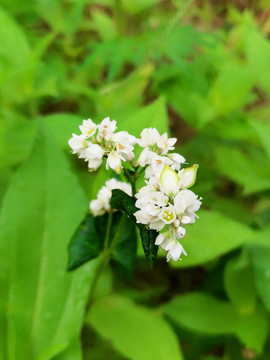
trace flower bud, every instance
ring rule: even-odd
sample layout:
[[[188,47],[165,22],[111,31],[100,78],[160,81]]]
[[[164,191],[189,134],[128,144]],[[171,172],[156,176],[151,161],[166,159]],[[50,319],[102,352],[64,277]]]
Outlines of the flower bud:
[[[179,190],[179,181],[180,181],[179,177],[176,172],[171,169],[168,165],[165,165],[161,173],[159,180],[159,182],[165,195],[169,196],[170,197],[175,196]]]

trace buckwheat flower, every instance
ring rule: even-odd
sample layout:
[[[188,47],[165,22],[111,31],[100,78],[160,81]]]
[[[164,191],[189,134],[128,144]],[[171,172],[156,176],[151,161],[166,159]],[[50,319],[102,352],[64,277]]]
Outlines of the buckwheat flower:
[[[126,160],[131,161],[134,157],[134,152],[133,154],[134,146],[136,143],[136,138],[125,131],[121,131],[112,135],[111,142],[115,143],[117,152]]]
[[[74,154],[79,154],[83,151],[88,147],[88,143],[85,137],[85,135],[80,135],[72,134],[72,136],[68,141],[68,145],[71,147],[73,155]]]
[[[166,231],[166,232],[159,234],[156,239],[155,244],[161,246],[162,249],[168,252],[167,255],[167,262],[171,259],[174,261],[180,260],[181,254],[187,255],[182,245],[175,239],[175,234],[171,231]]]
[[[106,164],[106,169],[109,169],[109,167],[113,170],[118,174],[121,172],[122,165],[121,160],[126,160],[121,157],[121,155],[116,151],[111,151],[108,156]]]
[[[116,129],[116,121],[114,120],[111,121],[109,117],[108,117],[104,119],[103,119],[101,123],[98,126],[98,132],[97,139],[98,141],[102,141],[102,139],[105,139],[107,141],[109,141],[113,135],[113,134]]]
[[[140,135],[141,135],[141,139],[138,139],[137,142],[141,147],[151,147],[156,145],[160,137],[160,135],[157,129],[155,128],[147,128],[142,131]]]
[[[175,211],[177,215],[177,217],[182,224],[191,224],[195,222],[195,217],[199,217],[194,213],[199,210],[201,203],[200,199],[197,198],[199,197],[192,192],[192,191],[185,189],[179,192],[174,199],[174,203]]]
[[[175,196],[178,192],[180,188],[180,179],[177,173],[171,169],[168,165],[165,165],[159,179],[160,186],[163,191],[164,194],[170,197]]]
[[[102,163],[102,159],[104,154],[104,149],[103,151],[102,147],[97,144],[93,144],[90,142],[89,141],[88,146],[84,151],[83,150],[79,156],[79,158],[82,158],[89,163],[88,164],[89,171],[95,171],[100,167]]]
[[[168,137],[167,133],[164,133],[163,135],[158,138],[157,143],[158,148],[161,149],[161,153],[163,154],[167,154],[168,151],[173,150],[174,150],[174,146],[172,146],[176,143],[177,139],[175,138],[168,138]]]
[[[123,191],[129,195],[130,197],[132,194],[132,190],[130,185],[124,182],[117,181],[117,180],[113,178],[109,180],[105,183],[105,184],[99,191],[97,197],[97,199],[91,201],[89,207],[90,205],[90,209],[94,216],[99,216],[104,214],[107,212],[111,211],[110,200],[111,200],[112,192],[113,189],[119,189]]]
[[[87,138],[91,137],[95,134],[97,126],[91,119],[87,119],[89,120],[83,120],[83,121],[82,125],[79,126],[79,128],[82,134]]]

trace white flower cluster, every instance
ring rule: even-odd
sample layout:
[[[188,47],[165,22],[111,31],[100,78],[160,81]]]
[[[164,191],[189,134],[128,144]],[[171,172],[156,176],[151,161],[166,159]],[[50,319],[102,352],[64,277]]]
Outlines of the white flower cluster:
[[[115,132],[116,128],[116,120],[111,121],[107,116],[98,126],[91,119],[83,120],[82,126],[79,126],[81,133],[80,135],[73,134],[71,139],[69,139],[68,143],[74,154],[78,154],[78,156],[88,162],[89,171],[95,171],[101,166],[103,157],[107,157],[106,168],[108,169],[109,167],[119,174],[122,167],[122,161],[131,161],[134,157],[133,149],[136,142],[136,138],[125,131]]]
[[[107,158],[106,169],[112,168],[118,175],[123,167],[122,162],[129,162],[134,171],[127,170],[124,174],[132,185],[113,179],[109,180],[99,191],[96,199],[90,202],[90,209],[94,216],[99,216],[111,210],[110,203],[113,189],[120,189],[132,197],[132,188],[135,189],[135,183],[140,174],[145,170],[145,185],[135,194],[137,210],[134,214],[137,222],[145,225],[149,228],[160,232],[156,239],[155,243],[167,252],[167,260],[179,260],[182,254],[186,255],[185,250],[178,240],[186,235],[185,225],[194,223],[197,216],[195,212],[200,209],[201,199],[189,189],[195,182],[198,165],[183,169],[180,167],[186,161],[182,155],[172,152],[177,138],[168,138],[167,132],[161,136],[156,128],[146,128],[141,133],[139,140],[125,131],[116,132],[116,120],[111,121],[107,116],[98,126],[90,119],[84,120],[80,127],[81,135],[73,134],[68,143],[74,153],[88,162],[89,171],[95,171],[101,166],[103,158]],[[134,160],[134,148],[135,144],[139,145],[142,149],[137,161]]]
[[[131,186],[130,184],[123,182],[115,180],[117,179],[111,178],[113,179],[108,180],[105,184],[99,191],[97,197],[97,199],[91,201],[90,204],[90,209],[94,216],[98,216],[102,215],[111,210],[110,202],[112,194],[112,190],[117,189],[119,189],[126,193],[130,196],[132,195],[132,191]]]
[[[168,138],[167,133],[160,135],[156,128],[150,128],[144,129],[141,133],[141,139],[138,139],[137,142],[143,149],[138,159],[138,164],[144,168],[146,165],[145,176],[147,179],[154,175],[160,174],[164,166],[164,165],[168,165],[175,170],[179,170],[181,165],[185,162],[184,157],[176,153],[172,153],[168,154],[169,150],[174,150],[174,145],[178,139],[174,138]]]
[[[167,256],[168,261],[171,259],[175,261],[179,259],[182,253],[186,256],[186,252],[178,240],[184,236],[186,232],[184,227],[185,225],[194,223],[197,216],[195,213],[200,208],[201,202],[197,195],[187,189],[195,183],[198,165],[194,165],[189,168],[180,170],[177,174],[170,166],[165,165],[159,177],[153,176],[147,181],[147,185],[141,188],[135,196],[137,200],[135,204],[139,210],[134,214],[138,223],[146,224],[151,229],[159,231],[166,229],[166,231],[161,233],[157,236],[155,244],[161,246],[164,250],[168,251]]]

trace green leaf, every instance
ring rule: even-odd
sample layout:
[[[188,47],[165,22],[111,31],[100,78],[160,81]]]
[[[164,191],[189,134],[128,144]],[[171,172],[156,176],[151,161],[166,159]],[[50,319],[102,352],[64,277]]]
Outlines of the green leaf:
[[[147,360],[151,359],[160,360],[166,360],[171,359],[178,360],[183,359],[179,347],[178,340],[176,336],[165,320],[161,317],[159,313],[141,306],[136,305],[130,300],[124,297],[112,296],[97,300],[93,305],[87,317],[86,322],[95,328],[97,332],[109,341],[110,340],[113,346],[121,353],[128,358],[134,360]]]
[[[102,252],[106,235],[108,220],[108,213],[101,216],[94,217],[92,214],[88,214],[76,231],[69,245],[68,271],[74,270],[86,262],[98,256]],[[136,256],[137,242],[136,231],[134,223],[128,218],[125,221],[124,225],[112,254],[112,259],[118,263],[130,274],[132,273]],[[112,214],[112,222],[110,234],[109,245],[116,234],[122,215],[119,211]]]
[[[249,122],[253,128],[257,133],[261,141],[266,153],[270,160],[270,145],[269,141],[270,133],[270,124],[268,123],[263,123],[254,120]]]
[[[163,306],[164,314],[168,316],[173,323],[184,327],[192,331],[199,332],[210,335],[232,334],[236,336],[247,346],[259,353],[261,353],[268,334],[268,321],[265,312],[262,308],[258,307],[251,313],[243,315],[238,313],[230,303],[218,300],[207,294],[195,292],[181,296],[176,297],[171,301]],[[260,329],[255,332],[254,329]]]
[[[270,280],[269,282],[270,274],[270,246],[264,246],[253,246],[248,248],[250,252],[254,269],[255,282],[258,294],[268,311],[270,311]],[[269,243],[269,236],[268,241]]]
[[[111,206],[116,209],[120,210],[126,213],[136,225],[139,229],[143,247],[145,255],[151,267],[152,266],[157,255],[158,250],[158,246],[155,245],[155,240],[158,235],[158,231],[147,229],[145,225],[138,223],[136,223],[136,219],[133,214],[138,210],[135,205],[135,199],[124,192],[120,190],[116,189],[112,191]]]
[[[156,127],[161,135],[165,132],[169,132],[169,125],[167,112],[165,98],[161,97],[149,105],[133,113],[129,116],[127,116],[119,122],[119,129],[124,130],[130,132],[133,136],[139,137],[142,130],[146,127]]]
[[[239,256],[230,260],[226,265],[224,275],[224,279],[225,287],[227,294],[231,301],[241,314],[248,314],[254,311],[256,300],[256,293],[253,274],[253,271],[249,257],[247,252],[243,251]]]
[[[4,199],[0,220],[0,251],[1,257],[0,268],[0,285],[3,292],[0,301],[0,357],[12,359],[35,359],[55,349],[61,350],[61,344],[67,343],[66,353],[72,352],[74,360],[80,358],[79,336],[82,324],[85,305],[89,289],[89,282],[92,273],[91,268],[88,264],[72,276],[65,271],[66,257],[66,249],[70,238],[80,222],[87,208],[87,202],[77,181],[70,171],[66,160],[46,129],[41,129],[37,138],[32,153],[26,162],[22,165],[13,179]]]
[[[88,214],[85,218],[74,234],[71,241],[69,245],[68,270],[69,272],[77,268],[86,262],[98,256],[103,248],[103,244],[104,240],[98,234],[95,227],[95,218],[92,214]]]
[[[240,185],[244,186],[244,194],[248,195],[254,193],[265,190],[270,188],[270,170],[268,158],[264,154],[264,153],[254,147],[247,147],[245,150],[230,146],[226,147],[218,146],[215,148],[217,163],[221,172]]]
[[[235,326],[235,320],[237,313],[229,303],[215,299],[215,298],[207,294],[199,293],[194,292],[194,293],[187,294],[173,298],[173,300],[163,306],[164,314],[168,316],[173,322],[182,326],[186,327],[191,330],[200,332],[211,335],[215,335],[227,333],[233,333]]]
[[[193,226],[188,227],[186,235],[181,241],[188,255],[181,261],[171,263],[172,266],[177,267],[183,267],[199,265],[223,255],[240,246],[249,239],[254,237],[257,234],[247,226],[241,223],[235,221],[219,213],[211,212],[203,210],[200,210],[199,214],[199,218]]]
[[[29,121],[22,118],[11,119],[13,120],[6,119],[6,126],[4,129],[2,134],[0,134],[0,167],[8,167],[20,164],[24,160],[28,157],[32,148],[35,138],[37,131],[37,121]]]
[[[72,133],[79,133],[79,127],[82,123],[82,119],[76,115],[70,114],[60,113],[62,114],[56,114],[50,115],[43,117],[43,120],[47,125],[57,141],[59,145],[64,149],[71,149],[68,145],[68,140],[72,137]]]
[[[126,213],[134,222],[136,221],[134,216],[133,215],[138,209],[136,208],[135,203],[135,199],[123,191],[118,189],[114,189],[113,191],[112,189],[112,195],[110,203],[113,209],[117,209]]]
[[[1,45],[0,50],[0,64],[3,60],[8,64],[12,64],[17,67],[20,66],[24,66],[28,56],[30,52],[30,48],[26,37],[22,29],[9,15],[9,14],[0,8],[0,41]]]

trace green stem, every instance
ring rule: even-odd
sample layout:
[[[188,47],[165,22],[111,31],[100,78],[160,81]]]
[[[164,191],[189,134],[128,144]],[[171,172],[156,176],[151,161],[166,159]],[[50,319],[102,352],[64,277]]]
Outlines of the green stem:
[[[107,226],[106,235],[104,245],[104,249],[100,255],[99,260],[99,261],[95,270],[95,271],[92,283],[90,288],[87,306],[86,307],[86,314],[88,311],[92,304],[94,299],[94,295],[98,281],[104,269],[107,265],[109,262],[111,258],[111,256],[116,245],[123,228],[126,218],[126,214],[123,214],[121,218],[116,232],[113,238],[109,247],[108,248],[110,232],[112,221],[112,212],[110,212],[109,215]]]
[[[106,232],[104,244],[104,249],[107,249],[108,247],[110,234],[112,222],[113,213],[111,210],[109,213],[108,219]]]

